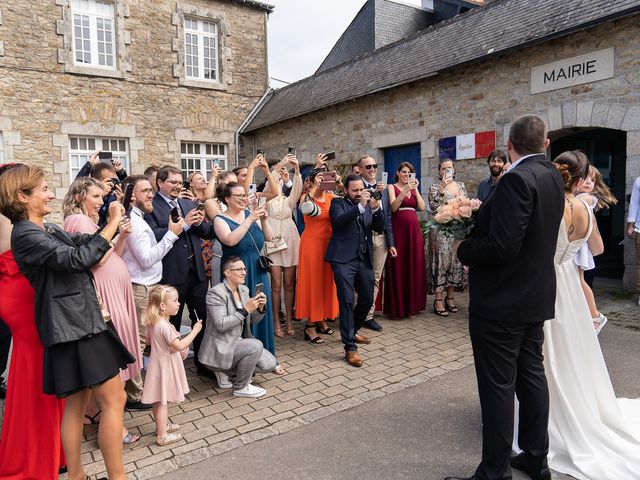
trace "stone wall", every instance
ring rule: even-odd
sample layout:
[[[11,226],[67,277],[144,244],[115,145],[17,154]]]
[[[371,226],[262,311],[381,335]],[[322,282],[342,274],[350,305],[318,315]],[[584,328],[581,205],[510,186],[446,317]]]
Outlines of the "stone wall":
[[[262,95],[268,84],[266,58],[266,11],[232,2],[215,0],[162,1],[148,0],[116,0],[118,31],[123,36],[124,50],[118,50],[120,78],[84,73],[69,73],[66,55],[71,55],[66,36],[69,19],[68,0],[49,2],[3,2],[0,8],[0,39],[4,54],[0,53],[0,128],[10,129],[10,134],[4,133],[5,141],[11,141],[10,160],[41,165],[60,199],[69,184],[68,135],[122,136],[128,138],[130,147],[131,173],[141,173],[149,164],[180,164],[180,139],[226,144],[229,164],[235,163],[235,132]],[[181,16],[182,11],[220,21],[223,82],[214,89],[181,86],[182,61]]]
[[[287,145],[296,146],[302,161],[310,161],[316,152],[335,150],[341,161],[353,162],[363,154],[369,154],[383,162],[383,148],[411,143],[422,143],[422,189],[435,180],[437,162],[437,143],[439,138],[496,129],[498,149],[505,144],[510,122],[520,114],[533,113],[543,116],[552,131],[570,127],[603,127],[627,131],[627,165],[626,180],[628,193],[635,177],[640,176],[640,38],[637,34],[640,26],[640,18],[632,17],[602,25],[539,45],[499,56],[487,61],[454,69],[424,80],[334,106],[252,132],[244,138],[242,143],[246,156],[251,156],[253,146],[258,146],[277,156],[285,152]],[[614,78],[580,86],[530,95],[530,69],[535,66],[614,46],[616,62]],[[475,192],[479,181],[488,174],[486,159],[457,161],[457,179],[465,182],[470,192]],[[626,248],[625,264],[630,265],[634,259],[632,249]],[[626,269],[625,286],[632,286],[632,269]]]

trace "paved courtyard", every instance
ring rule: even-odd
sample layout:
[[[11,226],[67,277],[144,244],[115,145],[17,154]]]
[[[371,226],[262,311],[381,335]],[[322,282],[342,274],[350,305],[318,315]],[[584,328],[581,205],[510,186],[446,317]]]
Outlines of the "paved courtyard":
[[[288,373],[285,377],[271,374],[256,377],[255,383],[267,388],[268,394],[260,399],[234,398],[230,391],[217,389],[211,380],[197,377],[189,360],[188,377],[191,390],[184,403],[170,407],[171,422],[182,424],[183,441],[162,448],[155,444],[155,426],[150,412],[125,413],[125,425],[133,432],[143,436],[138,443],[124,448],[124,463],[131,479],[151,479],[264,438],[278,435],[364,403],[425,382],[451,371],[459,370],[473,363],[467,328],[466,295],[459,295],[460,313],[442,319],[429,312],[410,320],[397,321],[381,318],[384,330],[379,333],[368,331],[373,343],[359,348],[365,362],[361,369],[350,367],[343,360],[337,325],[332,325],[336,333],[332,336],[324,336],[326,342],[319,346],[302,340],[302,323],[296,323],[296,336],[277,339],[277,357]],[[599,307],[612,323],[640,331],[640,308],[634,298],[615,289],[596,289]],[[82,458],[88,474],[101,476],[105,469],[100,450],[97,445],[97,426],[86,426]]]

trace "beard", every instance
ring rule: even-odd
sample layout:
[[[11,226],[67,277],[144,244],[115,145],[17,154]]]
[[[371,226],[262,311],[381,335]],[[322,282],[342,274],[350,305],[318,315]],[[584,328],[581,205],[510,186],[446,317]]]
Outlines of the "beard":
[[[502,167],[498,169],[496,168],[490,168],[490,173],[492,177],[499,177],[504,167]]]

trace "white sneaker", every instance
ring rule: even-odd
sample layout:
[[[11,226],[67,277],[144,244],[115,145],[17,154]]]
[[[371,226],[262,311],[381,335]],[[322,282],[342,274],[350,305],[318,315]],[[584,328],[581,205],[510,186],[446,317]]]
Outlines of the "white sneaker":
[[[608,321],[607,317],[600,313],[599,318],[598,326],[596,329],[596,334],[598,335],[602,329],[606,324]]]
[[[265,389],[260,387],[255,386],[250,383],[249,382],[246,386],[241,389],[233,390],[233,396],[240,397],[259,398],[263,396],[267,393]]]
[[[230,381],[228,375],[223,372],[219,371],[215,371],[213,372],[216,378],[219,388],[224,389],[229,389],[233,387],[233,385]]]

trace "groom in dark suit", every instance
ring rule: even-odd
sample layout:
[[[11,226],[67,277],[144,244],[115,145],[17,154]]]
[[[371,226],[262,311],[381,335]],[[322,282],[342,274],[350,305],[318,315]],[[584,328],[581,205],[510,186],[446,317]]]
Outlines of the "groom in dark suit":
[[[338,294],[341,338],[345,349],[345,359],[350,365],[360,367],[363,363],[357,352],[357,343],[369,344],[370,340],[366,337],[357,333],[364,322],[373,302],[374,279],[372,254],[373,248],[372,237],[373,231],[384,232],[385,224],[379,201],[371,198],[371,193],[365,189],[361,176],[351,174],[344,180],[345,197],[332,199],[329,213],[332,227],[332,236],[325,255],[325,261],[331,263]],[[357,292],[357,301],[354,308],[354,296]]]
[[[470,267],[469,327],[474,356],[482,415],[483,446],[481,462],[471,480],[496,480],[511,479],[510,456],[513,433],[514,392],[520,401],[519,445],[525,452],[511,459],[511,466],[525,471],[533,480],[550,480],[551,476],[547,465],[549,397],[542,356],[543,322],[554,317],[556,283],[553,259],[564,205],[563,184],[560,174],[544,155],[548,146],[547,127],[542,119],[534,115],[524,115],[511,125],[508,144],[512,165],[480,208],[471,237],[459,245],[457,255],[461,262]]]

